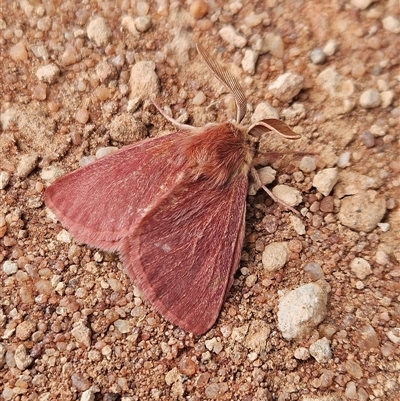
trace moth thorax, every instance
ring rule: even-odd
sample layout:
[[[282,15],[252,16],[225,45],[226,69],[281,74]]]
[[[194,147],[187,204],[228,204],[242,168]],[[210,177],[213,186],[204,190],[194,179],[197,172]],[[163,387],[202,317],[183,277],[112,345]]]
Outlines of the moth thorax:
[[[207,127],[199,133],[189,138],[186,149],[186,155],[190,161],[190,165],[193,177],[196,179],[200,178],[212,181],[216,186],[227,185],[235,179],[239,174],[247,174],[250,157],[250,150],[246,140],[246,135],[240,130],[230,123],[217,124]]]

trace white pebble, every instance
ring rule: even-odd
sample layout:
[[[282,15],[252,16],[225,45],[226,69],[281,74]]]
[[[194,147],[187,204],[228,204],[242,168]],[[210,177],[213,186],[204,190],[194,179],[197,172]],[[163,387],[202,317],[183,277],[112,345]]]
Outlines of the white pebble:
[[[318,340],[312,344],[310,345],[309,350],[310,354],[315,358],[317,362],[322,363],[327,363],[332,357],[332,353],[330,345],[330,341],[326,338],[325,337],[323,338]]]
[[[357,257],[351,261],[350,266],[351,270],[356,276],[358,278],[363,281],[368,275],[372,274],[372,269],[368,261],[362,258]]]
[[[92,388],[86,389],[88,390],[83,391],[81,396],[80,401],[95,401],[95,389],[91,387]]]
[[[316,162],[314,157],[310,156],[304,156],[300,162],[299,167],[299,169],[305,173],[309,173],[315,170],[316,168]]]
[[[385,108],[391,105],[393,102],[395,98],[395,92],[391,90],[387,90],[380,93],[381,103],[381,107],[384,108]]]
[[[375,259],[378,264],[384,266],[388,265],[390,263],[390,259],[387,253],[381,250],[378,250],[375,255]]]
[[[298,235],[305,235],[306,233],[305,226],[303,222],[299,217],[294,215],[290,215],[290,220],[294,229]]]
[[[224,27],[220,29],[219,34],[224,41],[233,46],[238,48],[242,48],[246,45],[247,41],[244,37],[236,33],[236,32],[233,26],[229,25]]]
[[[384,29],[390,32],[395,34],[399,34],[400,32],[400,20],[397,18],[391,15],[383,19],[382,22]]]
[[[380,228],[382,232],[386,232],[390,230],[390,223],[385,222],[383,223],[379,223],[377,224],[379,228]]]
[[[337,182],[339,178],[338,172],[337,168],[328,168],[323,170],[322,170],[315,175],[312,184],[319,192],[325,196],[328,196]]]
[[[206,97],[204,93],[205,92],[199,91],[195,96],[192,101],[193,105],[194,105],[198,106],[202,104],[206,101]]]
[[[284,102],[288,102],[292,100],[300,92],[304,85],[304,79],[301,75],[289,72],[288,72],[281,75],[274,81],[269,85],[268,89],[274,97]]]
[[[130,77],[129,81],[130,91],[130,100],[136,100],[140,102],[146,99],[158,98],[159,90],[159,79],[155,71],[155,63],[151,61],[140,61],[134,65],[131,69]]]
[[[28,351],[24,345],[20,343],[17,347],[14,354],[15,364],[16,362],[17,368],[21,371],[23,371],[31,365],[33,361],[33,358],[29,355]]]
[[[97,150],[95,155],[97,160],[101,158],[109,155],[116,152],[118,149],[118,147],[115,147],[111,146],[109,147],[102,147]]]
[[[5,188],[8,184],[11,177],[10,173],[6,171],[1,171],[0,174],[0,190]]]
[[[373,89],[368,89],[362,93],[359,100],[361,107],[366,109],[378,107],[381,103],[381,100],[380,95],[378,91]]]
[[[310,354],[307,348],[303,347],[298,347],[300,348],[296,348],[296,349],[294,352],[294,356],[296,359],[305,361],[306,360],[310,357]]]
[[[111,30],[106,20],[102,17],[99,17],[92,20],[89,24],[87,28],[87,32],[88,38],[92,41],[98,46],[105,46],[111,40],[112,34]]]
[[[264,119],[274,118],[275,119],[279,119],[279,114],[278,112],[270,103],[266,102],[260,102],[256,107],[251,117],[251,121],[252,123],[256,123]]]
[[[135,19],[135,27],[137,30],[138,31],[142,33],[147,31],[151,26],[151,20],[149,17],[145,16],[140,16]]]
[[[382,137],[386,135],[387,131],[387,129],[386,128],[376,124],[375,124],[370,127],[369,132],[375,137]]]
[[[317,49],[313,49],[310,54],[310,58],[312,63],[317,65],[322,64],[326,61],[326,55],[322,49],[316,48]]]
[[[16,175],[21,178],[25,178],[36,168],[38,161],[38,156],[35,154],[26,154],[21,156],[20,160],[17,166]]]
[[[272,190],[273,194],[288,205],[292,206],[296,206],[300,204],[301,203],[303,199],[302,198],[301,192],[295,188],[285,185],[276,185]]]
[[[113,323],[116,328],[120,333],[125,334],[130,332],[131,330],[131,328],[128,320],[118,319]]]
[[[339,45],[336,41],[331,39],[331,40],[328,41],[323,48],[323,52],[328,56],[331,56],[335,54],[337,50]]]
[[[82,320],[75,323],[74,326],[71,331],[71,334],[75,339],[78,343],[83,345],[87,348],[89,348],[91,344],[91,330],[86,324],[83,320]]]
[[[278,319],[278,327],[285,339],[290,340],[308,335],[313,330],[325,319],[328,294],[330,287],[326,282],[321,280],[317,282],[303,285],[291,291],[281,298],[279,302]]]
[[[251,74],[252,76],[255,72],[256,63],[258,58],[258,53],[253,50],[249,49],[245,50],[245,54],[241,64],[242,64],[242,67],[245,72]]]
[[[71,243],[72,241],[72,237],[70,233],[64,229],[63,229],[57,234],[56,238],[58,241],[66,243]]]
[[[276,176],[276,170],[269,166],[265,166],[267,167],[263,167],[257,170],[260,180],[263,185],[267,185],[271,183],[275,180]]]
[[[59,67],[53,64],[49,64],[38,68],[38,69],[36,73],[37,78],[40,80],[44,82],[50,83],[54,83],[60,73],[60,71]]]
[[[285,242],[275,242],[270,244],[265,247],[262,256],[262,262],[264,269],[271,272],[280,269],[285,265],[288,260],[290,255],[290,251],[289,251]]]
[[[345,151],[347,152],[344,152],[340,155],[338,160],[337,165],[339,168],[343,168],[349,165],[350,158],[351,154],[349,151]]]
[[[6,260],[3,264],[2,268],[3,272],[7,275],[10,275],[15,274],[18,270],[18,266],[16,262],[11,262],[13,261]]]

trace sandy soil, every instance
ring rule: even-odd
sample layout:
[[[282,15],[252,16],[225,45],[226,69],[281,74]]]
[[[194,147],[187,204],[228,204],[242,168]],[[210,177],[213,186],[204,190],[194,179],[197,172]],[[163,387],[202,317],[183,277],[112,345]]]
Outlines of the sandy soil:
[[[0,87],[1,111],[0,152],[0,398],[7,400],[207,400],[396,400],[400,391],[400,352],[399,145],[400,133],[399,10],[398,1],[230,1],[144,2],[10,1],[1,2],[0,35]],[[43,201],[44,190],[55,179],[89,161],[108,146],[118,147],[174,130],[149,102],[151,95],[176,118],[196,126],[233,117],[233,100],[206,68],[194,45],[198,40],[240,80],[249,102],[246,123],[257,106],[264,102],[303,138],[295,143],[266,136],[260,143],[261,151],[306,152],[269,159],[278,176],[269,188],[281,183],[300,191],[299,220],[260,191],[248,197],[245,242],[239,269],[216,324],[204,335],[196,337],[170,324],[142,300],[141,295],[128,278],[117,255],[90,248],[75,241],[50,214]],[[328,301],[320,324],[311,325],[304,335],[288,340],[278,324],[281,297],[304,284],[323,281]],[[158,81],[155,87],[138,86],[130,79],[132,67],[140,61],[153,61]],[[268,256],[262,257],[266,245],[283,242],[289,251],[283,267],[268,271]],[[287,71],[303,79],[275,90],[269,86]],[[317,174],[327,170],[334,175],[315,181]],[[325,350],[314,351],[322,339]]]

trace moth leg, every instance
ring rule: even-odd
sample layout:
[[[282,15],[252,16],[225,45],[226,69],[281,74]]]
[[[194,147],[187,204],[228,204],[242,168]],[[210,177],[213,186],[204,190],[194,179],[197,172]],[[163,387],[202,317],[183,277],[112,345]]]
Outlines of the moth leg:
[[[298,211],[291,206],[286,203],[282,200],[277,197],[264,185],[263,185],[257,172],[255,168],[253,166],[250,170],[252,178],[253,178],[257,186],[258,187],[263,189],[273,200],[275,202],[279,204],[285,208],[290,210],[296,214],[300,214]]]
[[[167,114],[160,106],[155,100],[151,99],[151,101],[156,108],[160,113],[161,115],[175,126],[180,130],[185,131],[191,131],[196,130],[196,127],[190,126],[192,125],[183,124],[179,122],[172,117]]]

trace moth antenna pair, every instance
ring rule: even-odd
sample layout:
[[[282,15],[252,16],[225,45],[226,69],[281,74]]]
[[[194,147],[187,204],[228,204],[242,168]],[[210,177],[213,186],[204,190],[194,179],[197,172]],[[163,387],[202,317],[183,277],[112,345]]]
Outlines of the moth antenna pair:
[[[236,123],[239,124],[245,116],[247,108],[247,100],[243,89],[238,80],[226,69],[219,64],[204,48],[200,43],[196,43],[197,50],[201,55],[209,68],[220,82],[224,84],[234,97],[236,106]],[[300,138],[301,136],[293,131],[283,122],[277,119],[264,119],[249,126],[247,132],[255,136],[260,136],[268,131],[272,131],[287,139],[295,140]]]

